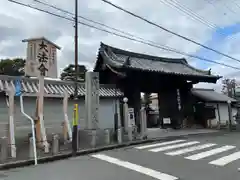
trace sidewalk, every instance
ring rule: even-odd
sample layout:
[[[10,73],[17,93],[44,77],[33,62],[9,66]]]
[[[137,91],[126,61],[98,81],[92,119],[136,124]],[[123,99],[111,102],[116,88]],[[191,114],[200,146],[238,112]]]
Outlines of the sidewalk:
[[[91,153],[95,153],[101,151],[114,149],[119,148],[146,143],[148,143],[156,141],[165,140],[169,138],[175,138],[191,136],[196,135],[218,135],[228,133],[225,131],[214,130],[208,129],[186,129],[182,130],[166,129],[162,129],[157,128],[153,129],[147,129],[148,138],[143,140],[142,140],[138,138],[136,140],[132,141],[126,141],[120,144],[117,143],[113,141],[112,140],[111,144],[104,144],[102,143],[97,146],[93,148],[87,147],[89,148],[84,148],[80,146],[80,148],[77,154],[78,156],[87,154]],[[13,159],[3,164],[0,164],[0,170],[13,168],[31,165],[35,164],[34,163],[33,159],[29,159],[28,156],[28,152],[29,146],[26,146],[26,149],[21,149],[21,156],[14,160]],[[57,160],[64,159],[71,157],[71,144],[69,144],[67,149],[60,147],[60,151],[62,149],[57,155],[53,155],[50,153],[46,154],[39,152],[38,155],[38,162],[40,163],[44,163]]]

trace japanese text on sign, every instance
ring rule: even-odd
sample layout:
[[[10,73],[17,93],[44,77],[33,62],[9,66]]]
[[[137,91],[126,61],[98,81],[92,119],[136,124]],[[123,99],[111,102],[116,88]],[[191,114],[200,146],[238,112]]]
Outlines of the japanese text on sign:
[[[39,64],[40,64],[38,68],[40,72],[41,77],[42,76],[45,76],[47,70],[48,71],[47,67],[46,69],[46,64],[48,61],[48,51],[47,46],[44,42],[43,40],[40,45],[39,43],[39,52],[37,57],[38,57]]]

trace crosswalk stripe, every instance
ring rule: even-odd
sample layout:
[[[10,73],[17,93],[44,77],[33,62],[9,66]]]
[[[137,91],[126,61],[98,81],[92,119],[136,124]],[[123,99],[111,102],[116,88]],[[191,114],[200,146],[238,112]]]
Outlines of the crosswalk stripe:
[[[197,160],[202,159],[206,157],[213,156],[211,155],[219,154],[219,153],[227,151],[235,148],[235,146],[231,146],[227,145],[225,146],[221,146],[223,147],[213,149],[208,151],[203,152],[193,155],[186,157],[184,158],[186,159],[193,160]]]
[[[139,149],[143,149],[155,147],[160,146],[172,144],[187,141],[185,140],[173,140],[175,141],[170,141],[159,143],[147,145],[136,147],[134,148]]]
[[[187,148],[181,149],[179,150],[166,153],[164,154],[172,156],[184,154],[190,152],[192,152],[196,150],[200,150],[208,148],[216,145],[217,144],[207,143],[208,144],[199,145]]]
[[[173,145],[166,146],[158,148],[151,149],[148,151],[154,152],[158,152],[168,150],[182,147],[186,146],[190,146],[191,145],[201,143],[197,141],[192,141],[190,142],[184,143]]]
[[[209,164],[211,164],[219,166],[225,166],[225,165],[230,163],[236,160],[240,159],[240,152],[236,152],[227,156],[222,157],[216,160],[209,162]]]
[[[135,171],[148,176],[161,180],[175,180],[179,179],[179,178],[168,174],[157,171],[152,169],[135,164],[131,163],[132,162],[123,161],[119,159],[115,158],[102,154],[96,154],[91,156],[96,158],[119,166],[122,167]]]

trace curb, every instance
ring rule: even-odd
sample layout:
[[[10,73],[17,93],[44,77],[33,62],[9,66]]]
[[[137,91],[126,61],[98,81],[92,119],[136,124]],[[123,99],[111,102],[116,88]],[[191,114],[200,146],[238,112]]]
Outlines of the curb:
[[[179,138],[186,138],[190,136],[195,136],[199,135],[203,136],[210,135],[222,135],[227,133],[229,132],[221,131],[219,132],[214,132],[198,133],[183,135],[173,136],[169,136],[157,138],[153,138],[144,140],[139,140],[131,142],[128,142],[120,144],[109,145],[101,147],[89,149],[82,150],[78,151],[75,157],[99,152],[109,150],[117,149],[126,147],[136,145],[154,142],[162,140],[169,140]],[[22,167],[33,165],[34,165],[34,159],[30,159],[30,160],[17,161],[4,164],[1,164],[0,166],[0,170],[5,170]],[[75,156],[72,156],[72,153],[63,153],[65,154],[61,154],[57,155],[38,158],[38,164],[42,164],[59,160],[62,160],[67,159]]]

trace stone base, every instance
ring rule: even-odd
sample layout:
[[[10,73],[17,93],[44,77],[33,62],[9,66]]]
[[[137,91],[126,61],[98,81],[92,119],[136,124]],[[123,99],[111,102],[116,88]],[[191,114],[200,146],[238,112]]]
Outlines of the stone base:
[[[79,130],[79,147],[88,147],[104,145],[106,144],[106,133],[104,129],[100,129],[96,130]],[[109,129],[110,138],[110,142],[114,141],[113,140],[114,133],[113,129]],[[95,143],[95,145],[94,145],[92,140],[93,136],[96,136]]]

